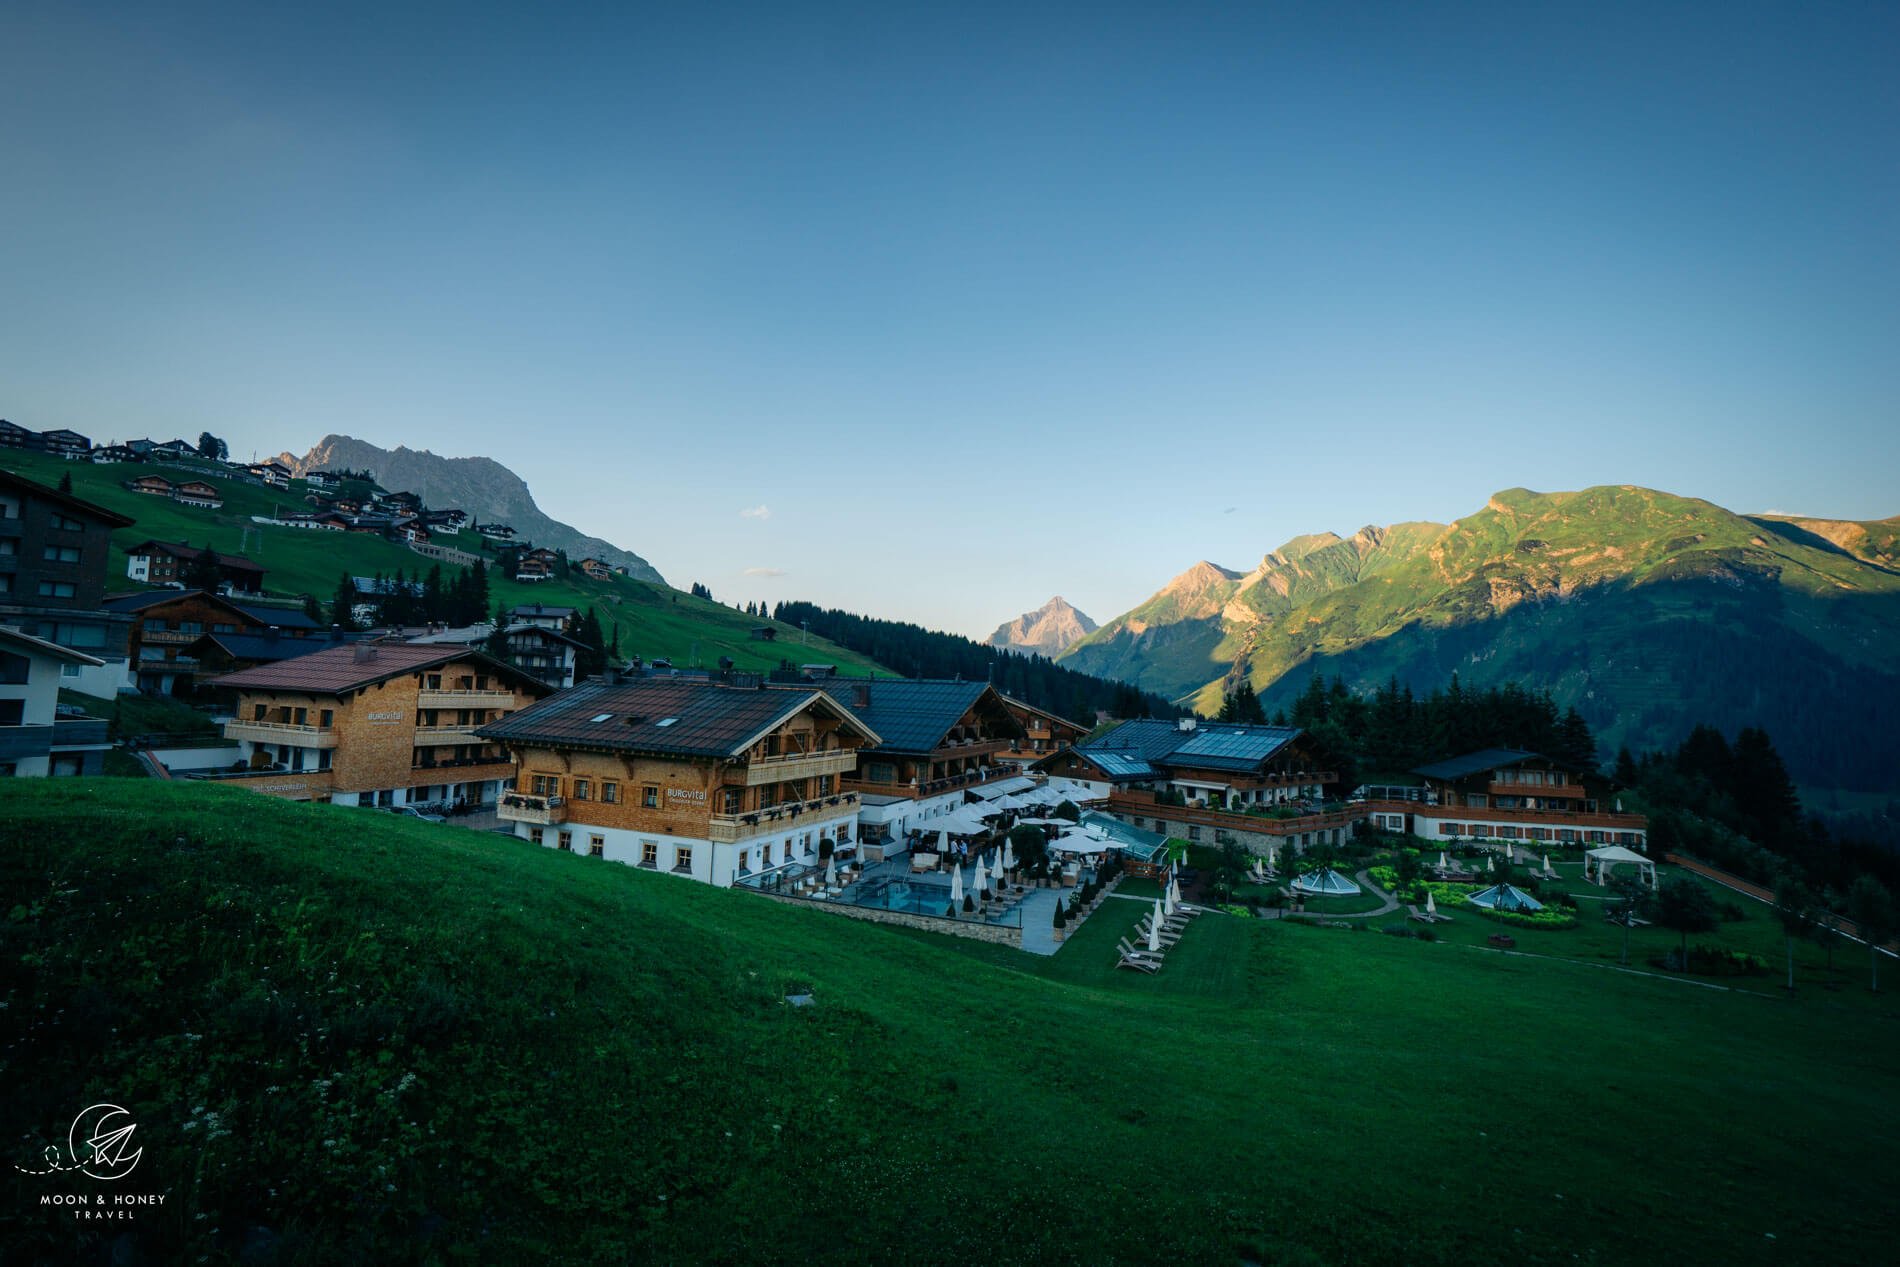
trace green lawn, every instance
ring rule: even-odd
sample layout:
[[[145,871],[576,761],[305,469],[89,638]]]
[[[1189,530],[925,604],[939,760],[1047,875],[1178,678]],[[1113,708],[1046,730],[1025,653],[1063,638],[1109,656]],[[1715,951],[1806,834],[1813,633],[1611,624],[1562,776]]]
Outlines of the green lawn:
[[[250,516],[275,514],[279,509],[304,509],[305,483],[294,480],[289,491],[272,490],[232,479],[206,475],[194,468],[157,463],[93,465],[30,452],[6,451],[0,466],[51,486],[70,473],[76,496],[136,519],[134,526],[114,532],[107,587],[114,592],[140,589],[126,574],[128,548],[147,540],[182,541],[248,557],[266,568],[266,592],[286,598],[308,593],[327,605],[344,571],[354,575],[426,573],[434,562],[398,544],[368,534],[323,532],[253,524]],[[782,624],[745,616],[742,612],[665,587],[622,577],[597,582],[574,572],[567,579],[525,584],[491,574],[491,593],[496,601],[596,608],[606,634],[617,632],[623,654],[669,658],[678,667],[713,667],[723,655],[747,672],[776,668],[782,660],[836,664],[847,674],[885,673],[868,658]],[[222,490],[224,505],[217,511],[193,509],[164,499],[129,492],[122,483],[144,473],[207,479]],[[475,533],[436,536],[436,543],[479,555],[483,544]],[[778,642],[753,641],[752,628],[775,623]]]
[[[1888,1143],[1900,1127],[1899,1005],[1807,978],[1795,995],[1710,990],[1565,960],[1477,951],[1457,939],[1492,927],[1464,916],[1441,943],[1207,914],[1194,921],[1157,976],[1115,970],[1112,944],[1144,911],[1113,897],[1052,957],[857,922],[472,832],[335,807],[276,803],[235,788],[64,779],[21,787],[0,817],[0,989],[8,1019],[0,1129],[21,1159],[62,1134],[76,1107],[106,1099],[131,1109],[145,1150],[137,1178],[169,1200],[130,1228],[146,1261],[237,1261],[246,1239],[273,1247],[245,1261],[446,1261],[456,1245],[487,1261],[1270,1263],[1866,1262],[1887,1254]],[[103,1256],[111,1240],[33,1204],[44,1181],[8,1167],[0,1213],[21,1262]]]

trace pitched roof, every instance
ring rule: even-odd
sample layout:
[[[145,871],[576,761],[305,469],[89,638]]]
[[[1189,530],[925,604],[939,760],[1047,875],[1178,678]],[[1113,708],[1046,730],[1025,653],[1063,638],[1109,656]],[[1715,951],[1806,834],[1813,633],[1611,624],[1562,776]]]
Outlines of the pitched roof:
[[[1504,748],[1490,748],[1414,768],[1411,773],[1427,778],[1446,780],[1457,780],[1472,774],[1516,763],[1525,759],[1541,757],[1541,754],[1532,751]]]
[[[548,689],[536,679],[498,661],[464,647],[399,643],[341,645],[307,655],[240,671],[214,679],[212,686],[244,689],[301,691],[328,694],[340,693],[454,661],[467,660],[496,675],[541,692]]]
[[[290,638],[259,633],[205,634],[186,648],[189,654],[202,655],[202,649],[209,645],[215,645],[235,660],[253,661],[259,664],[274,663],[315,653],[359,640],[360,634],[336,631],[308,637]]]
[[[575,615],[577,609],[569,607],[557,606],[547,606],[540,604],[520,604],[510,609],[509,615],[529,614],[542,616],[569,617]]]
[[[878,735],[817,691],[792,692],[741,688],[692,679],[658,678],[618,682],[591,680],[481,728],[475,733],[492,740],[677,755],[722,757],[739,755],[766,732],[815,703],[833,710],[872,743]]]
[[[992,687],[987,682],[910,679],[829,678],[815,685],[882,737],[881,750],[924,754],[938,747],[946,735]],[[793,683],[789,689],[805,689],[809,684]]]
[[[171,543],[154,540],[148,540],[128,549],[128,556],[155,553],[164,553],[186,561],[196,560],[204,554],[204,548],[192,547],[184,543]],[[219,567],[262,574],[266,571],[264,567],[241,555],[217,553],[216,557]]]
[[[32,653],[36,653],[66,662],[97,667],[104,665],[104,661],[92,656],[25,633],[13,627],[0,625],[0,644],[10,644]]]
[[[1075,748],[1075,752],[1093,762],[1112,778],[1146,778],[1169,766],[1241,772],[1254,770],[1304,733],[1299,728],[1199,721],[1192,730],[1182,730],[1177,722],[1160,719],[1130,720]]]
[[[257,624],[287,629],[315,630],[325,628],[323,624],[312,619],[299,609],[276,607],[235,601],[206,590],[157,589],[109,596],[102,601],[102,607],[107,610],[128,614],[141,612],[167,603],[189,599],[206,600]]]
[[[135,520],[8,471],[0,470],[0,487],[11,486],[39,498],[45,499],[76,513],[86,515],[114,528],[131,526]]]

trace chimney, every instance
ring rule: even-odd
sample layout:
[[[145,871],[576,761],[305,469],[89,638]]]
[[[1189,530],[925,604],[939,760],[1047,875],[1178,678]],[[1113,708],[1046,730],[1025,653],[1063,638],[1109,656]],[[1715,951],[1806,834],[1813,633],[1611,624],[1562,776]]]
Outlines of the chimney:
[[[353,648],[353,662],[361,664],[373,661],[377,658],[378,651],[374,644],[360,643]]]

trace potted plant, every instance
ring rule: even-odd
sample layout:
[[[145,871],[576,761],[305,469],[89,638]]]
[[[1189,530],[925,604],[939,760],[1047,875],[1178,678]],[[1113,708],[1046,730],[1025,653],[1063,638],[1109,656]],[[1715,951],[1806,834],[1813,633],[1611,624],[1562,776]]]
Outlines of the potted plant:
[[[963,900],[963,910],[965,914],[973,914],[976,908],[972,897],[966,893]]]
[[[945,919],[956,919],[956,909],[954,904],[946,904]]]
[[[1062,905],[1057,904],[1053,917],[1053,936],[1055,941],[1061,942],[1064,938],[1066,920],[1065,909]]]

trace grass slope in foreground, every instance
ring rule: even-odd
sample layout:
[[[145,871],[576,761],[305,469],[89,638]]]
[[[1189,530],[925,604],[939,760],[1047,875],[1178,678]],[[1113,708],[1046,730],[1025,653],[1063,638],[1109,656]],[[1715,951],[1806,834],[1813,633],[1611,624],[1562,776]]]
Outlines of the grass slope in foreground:
[[[83,1106],[106,1099],[132,1110],[145,1151],[135,1179],[170,1198],[136,1222],[97,1234],[35,1204],[42,1181],[8,1169],[0,1233],[21,1262],[74,1258],[76,1238],[133,1234],[150,1261],[419,1261],[466,1255],[487,1261],[1388,1262],[1870,1261],[1884,1255],[1885,1150],[1900,1122],[1893,1007],[1845,1010],[1805,996],[1780,1001],[1472,948],[1205,916],[1153,979],[1112,972],[1110,944],[1143,907],[1114,899],[1053,960],[861,924],[463,830],[254,797],[238,789],[62,780],[9,789],[0,822],[6,1035],[0,1133],[25,1162]],[[785,993],[810,989],[817,1006],[787,1008]]]

